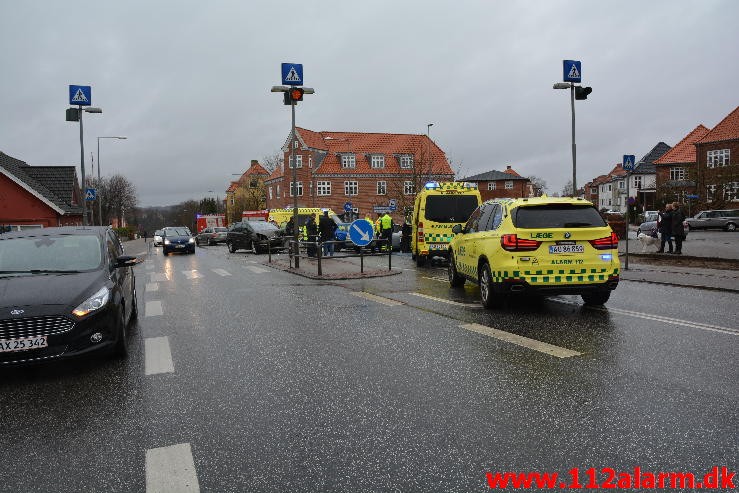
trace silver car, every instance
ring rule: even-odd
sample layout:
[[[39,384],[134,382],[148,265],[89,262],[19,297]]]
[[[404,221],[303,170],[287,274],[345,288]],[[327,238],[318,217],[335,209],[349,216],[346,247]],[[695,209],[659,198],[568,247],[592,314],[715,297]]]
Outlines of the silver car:
[[[154,246],[162,246],[163,244],[163,230],[156,230],[153,237],[153,242]]]
[[[686,219],[690,229],[706,229],[713,228],[722,229],[728,231],[736,231],[739,220],[739,210],[735,209],[733,210],[709,210],[698,213],[692,218]]]

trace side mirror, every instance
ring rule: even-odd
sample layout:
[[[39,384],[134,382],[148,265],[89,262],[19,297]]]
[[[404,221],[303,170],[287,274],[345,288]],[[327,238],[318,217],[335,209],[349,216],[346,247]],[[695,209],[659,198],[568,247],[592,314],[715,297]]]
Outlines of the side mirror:
[[[462,226],[461,224],[457,224],[452,228],[452,232],[455,234],[461,234],[463,230],[462,231]]]
[[[124,256],[117,257],[116,262],[116,268],[127,267],[131,267],[135,266],[138,262],[137,257],[133,256],[124,255]]]

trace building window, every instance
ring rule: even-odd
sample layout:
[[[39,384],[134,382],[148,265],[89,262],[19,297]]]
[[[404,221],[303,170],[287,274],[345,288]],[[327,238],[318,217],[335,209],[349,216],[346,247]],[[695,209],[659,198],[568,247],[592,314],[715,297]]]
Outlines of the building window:
[[[514,188],[513,185],[513,181],[505,181],[505,189],[509,190]]]
[[[377,195],[386,195],[387,191],[387,182],[385,181],[378,181],[377,184]]]
[[[293,194],[295,188],[297,191],[297,196],[302,196],[303,194],[303,186],[302,182],[291,182],[290,185],[290,196],[294,196]]]
[[[598,188],[596,187],[591,187],[591,195],[592,193],[594,195],[598,193]]]
[[[329,181],[318,181],[317,184],[317,195],[320,196],[327,196],[331,195],[331,182]]]
[[[342,168],[355,168],[356,166],[356,159],[354,154],[345,154],[341,155],[341,162]]]
[[[636,189],[641,189],[642,187],[642,176],[634,176],[634,185]]]
[[[607,186],[607,191],[610,192],[612,191],[612,186],[613,185],[609,184]]]
[[[232,194],[231,199],[231,204],[232,206],[235,205],[235,198]]]
[[[487,186],[487,188],[489,191],[496,190],[496,183],[494,182],[489,182]]]
[[[276,187],[276,198],[280,198],[280,186],[279,183]]]
[[[295,158],[296,167],[298,168],[302,168],[302,155],[294,155],[296,156],[290,156],[289,163],[289,168],[293,168],[293,157]]]
[[[308,163],[309,168],[312,168],[312,156],[309,156]]]
[[[312,196],[313,196],[313,183],[311,180],[309,183],[309,195]]]
[[[708,185],[706,186],[707,192],[707,199],[710,203],[711,202],[715,199],[715,194],[717,187],[716,185]]]
[[[273,191],[272,187],[269,187],[268,191],[269,199],[272,200],[273,198]]]
[[[618,182],[618,188],[620,189],[624,189],[625,187],[624,181],[623,180]]]
[[[258,179],[254,178],[252,178],[249,183],[249,188],[257,188],[258,186]]]
[[[728,166],[730,158],[730,149],[722,149],[720,150],[712,150],[707,152],[707,168],[721,167]]]
[[[677,180],[677,181],[686,179],[685,178],[686,170],[682,167],[671,167],[670,170],[670,180]]]
[[[609,198],[608,201],[608,205],[611,206],[612,204],[612,199]]]
[[[385,166],[385,157],[381,155],[372,155],[371,158],[371,167],[375,169],[384,168]]]
[[[414,188],[413,181],[404,181],[404,194],[406,195],[410,195],[414,194]]]
[[[356,181],[345,181],[344,183],[345,191],[345,195],[350,196],[358,195],[358,182]]]
[[[296,139],[293,144],[294,148],[297,149],[299,145],[299,143]]]
[[[403,169],[412,169],[413,167],[413,156],[407,155],[402,155],[404,156],[400,156],[400,168]]]
[[[729,182],[724,185],[724,199],[727,201],[735,201],[739,200],[739,182]]]

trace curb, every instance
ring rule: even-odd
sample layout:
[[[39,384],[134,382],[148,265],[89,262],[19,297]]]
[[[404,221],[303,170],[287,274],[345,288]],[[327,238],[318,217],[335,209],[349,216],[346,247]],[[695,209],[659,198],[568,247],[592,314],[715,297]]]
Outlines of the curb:
[[[292,268],[287,264],[273,261],[272,263],[266,262],[260,263],[264,266],[279,270],[311,279],[320,280],[348,280],[363,279],[381,277],[386,277],[401,274],[403,271],[393,270],[369,270],[365,269],[364,273],[356,272],[355,273],[345,272],[319,275],[299,269]]]
[[[668,286],[698,289],[713,291],[725,292],[734,293],[739,293],[739,289],[727,288],[723,287],[711,286],[692,284],[684,284],[672,282],[665,281],[661,281],[642,279],[628,279],[621,277],[619,281],[648,283]]]

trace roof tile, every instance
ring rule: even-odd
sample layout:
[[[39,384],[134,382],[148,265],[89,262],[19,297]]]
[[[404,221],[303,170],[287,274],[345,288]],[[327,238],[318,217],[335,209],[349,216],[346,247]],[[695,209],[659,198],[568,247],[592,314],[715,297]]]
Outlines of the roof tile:
[[[658,159],[653,162],[657,165],[687,163],[696,163],[696,149],[694,144],[704,137],[709,133],[709,129],[703,125],[701,123],[687,135],[677,144],[671,149],[665,153]]]
[[[730,140],[739,139],[739,106],[736,108],[702,138],[697,142],[702,144],[706,143]]]

